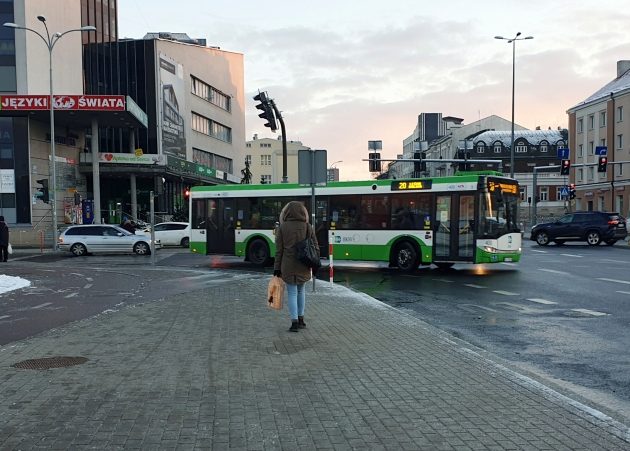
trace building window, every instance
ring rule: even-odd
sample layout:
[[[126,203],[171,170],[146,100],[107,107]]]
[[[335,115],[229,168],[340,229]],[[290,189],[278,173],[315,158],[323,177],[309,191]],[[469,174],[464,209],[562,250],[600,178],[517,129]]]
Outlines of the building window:
[[[229,173],[233,173],[233,161],[230,159],[223,156],[219,155],[196,148],[193,148],[193,162],[197,163],[204,166],[212,168]]]
[[[249,148],[251,148],[251,143],[246,143],[246,147]]]
[[[197,96],[228,112],[231,111],[231,98],[227,95],[197,78],[193,76],[191,76],[192,93]]]
[[[621,150],[623,147],[623,136],[624,135],[620,134],[618,135],[617,136],[617,150]]]
[[[577,180],[578,182],[582,182],[583,180],[583,168],[578,168],[577,175]]]
[[[526,145],[522,145],[516,145],[515,150],[515,152],[520,153],[526,153],[528,149],[528,146]]]
[[[271,164],[271,155],[269,154],[265,154],[267,155],[261,155],[261,165],[264,166],[270,166]]]
[[[605,127],[606,125],[606,112],[600,112],[600,127]]]
[[[251,164],[252,160],[252,156],[250,155],[246,155],[245,158],[245,163]]]
[[[613,166],[615,167],[616,165],[617,169],[617,176],[622,176],[623,174],[623,164],[617,164]]]
[[[539,193],[540,199],[538,200],[542,201],[546,201],[550,198],[548,196],[549,192],[549,188],[547,187],[540,187]]]
[[[605,147],[606,145],[606,139],[604,138],[605,139],[601,139],[600,142],[600,146]]]
[[[588,118],[588,129],[590,130],[594,128],[594,115],[589,115]]]
[[[259,147],[264,148],[271,148],[271,144],[269,143],[261,143],[260,142]]]
[[[542,141],[540,144],[540,152],[548,152],[548,142],[546,141]]]
[[[578,149],[578,157],[582,158],[583,156],[583,144],[579,144]]]
[[[485,151],[485,143],[481,142],[479,143],[478,143],[476,147],[477,151],[477,153],[484,153]]]
[[[621,195],[617,195],[616,198],[615,207],[615,211],[620,212],[620,214],[623,210],[623,196]]]
[[[594,145],[593,141],[589,141],[588,146],[588,155],[594,155]]]
[[[577,131],[578,133],[582,133],[583,131],[583,118],[579,118],[577,122]]]
[[[267,174],[263,174],[265,175],[261,175],[261,183],[268,184],[272,183],[272,176]]]
[[[191,125],[193,130],[223,141],[230,143],[232,142],[231,129],[230,128],[194,112],[192,112],[192,123]]]
[[[622,122],[623,120],[623,106],[618,106],[617,109],[617,120],[618,122]]]
[[[501,142],[495,142],[494,147],[494,153],[501,153],[502,151],[502,146]]]
[[[589,167],[587,168],[588,172],[588,181],[592,181],[594,178],[594,169],[593,167]]]

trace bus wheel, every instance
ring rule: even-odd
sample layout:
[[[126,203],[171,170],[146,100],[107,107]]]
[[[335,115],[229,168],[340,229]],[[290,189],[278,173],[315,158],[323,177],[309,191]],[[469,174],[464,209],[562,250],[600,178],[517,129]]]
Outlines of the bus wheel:
[[[399,269],[406,272],[410,272],[414,270],[418,264],[418,253],[415,245],[408,241],[402,241],[396,245],[394,252],[394,260]]]
[[[443,270],[447,270],[453,267],[454,263],[446,262],[443,262],[439,263],[435,263],[438,269]]]
[[[248,253],[248,258],[251,263],[257,266],[264,266],[268,264],[270,256],[269,253],[270,253],[269,248],[267,244],[264,240],[260,239],[255,239],[249,244]]]

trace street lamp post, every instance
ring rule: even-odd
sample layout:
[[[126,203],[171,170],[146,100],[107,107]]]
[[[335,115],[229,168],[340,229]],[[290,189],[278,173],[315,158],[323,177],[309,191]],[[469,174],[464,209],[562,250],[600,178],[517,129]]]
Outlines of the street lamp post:
[[[46,22],[46,18],[38,14],[37,19],[42,22],[46,31],[46,36],[33,29],[13,23],[8,22],[3,24],[5,27],[30,31],[36,34],[43,40],[47,47],[49,52],[49,89],[50,125],[51,178],[52,178],[50,194],[50,198],[52,214],[52,226],[53,232],[52,236],[53,242],[53,250],[57,250],[57,216],[56,193],[56,159],[55,138],[54,115],[53,82],[53,72],[52,55],[53,49],[57,42],[65,35],[71,32],[80,31],[80,32],[89,31],[96,31],[96,27],[92,26],[86,26],[76,29],[72,29],[62,32],[57,32],[50,35]]]
[[[515,153],[514,144],[514,132],[515,110],[515,44],[517,40],[524,40],[533,39],[533,36],[529,36],[520,38],[521,32],[517,32],[514,38],[505,38],[501,36],[495,36],[495,39],[506,40],[508,44],[512,43],[513,51],[513,63],[512,67],[513,71],[512,84],[512,108],[511,131],[510,161],[510,176],[514,179],[514,157]]]

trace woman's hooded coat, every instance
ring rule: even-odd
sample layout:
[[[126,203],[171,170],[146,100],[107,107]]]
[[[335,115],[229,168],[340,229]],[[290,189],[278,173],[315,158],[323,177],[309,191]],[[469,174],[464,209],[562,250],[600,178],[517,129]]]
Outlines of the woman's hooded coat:
[[[313,228],[309,224],[308,217],[308,213],[305,207],[301,202],[295,201],[290,201],[282,210],[280,214],[280,224],[276,231],[276,250],[274,270],[280,270],[282,279],[289,284],[302,284],[311,279],[311,269],[296,259],[295,245],[296,243],[305,239],[308,234],[315,243],[319,257],[319,248]]]

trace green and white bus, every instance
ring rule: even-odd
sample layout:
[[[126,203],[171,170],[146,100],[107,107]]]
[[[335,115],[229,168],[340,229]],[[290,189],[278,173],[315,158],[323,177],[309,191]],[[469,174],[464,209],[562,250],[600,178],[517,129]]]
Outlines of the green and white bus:
[[[448,268],[457,263],[482,263],[519,262],[521,255],[521,234],[518,221],[519,186],[517,181],[492,171],[458,174],[453,176],[402,180],[381,180],[334,182],[315,187],[315,212],[311,207],[311,186],[292,184],[195,186],[191,188],[190,205],[191,236],[190,245],[192,252],[203,254],[228,254],[240,256],[257,265],[268,265],[275,253],[274,228],[284,205],[292,200],[302,201],[309,211],[316,231],[322,257],[326,259],[332,251],[333,260],[372,261],[386,262],[405,271],[412,271],[420,265],[434,264],[441,268]]]

